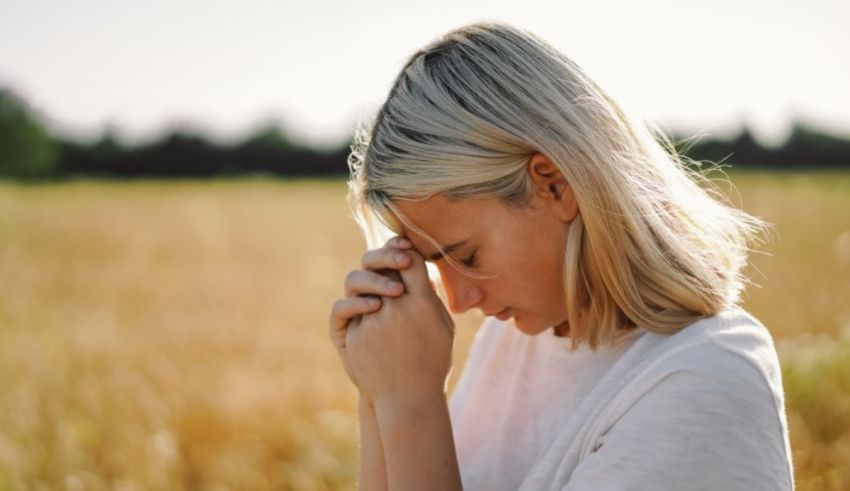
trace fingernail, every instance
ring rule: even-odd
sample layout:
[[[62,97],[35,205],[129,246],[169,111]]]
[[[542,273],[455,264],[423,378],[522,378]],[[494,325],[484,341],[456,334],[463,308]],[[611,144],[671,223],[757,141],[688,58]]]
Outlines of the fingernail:
[[[412,244],[408,239],[399,237],[401,238],[397,238],[396,242],[399,247],[408,247],[412,246]]]
[[[373,297],[367,299],[367,303],[370,307],[374,307],[378,306],[380,302],[379,299]]]
[[[404,262],[406,258],[406,254],[402,253],[396,253],[394,256],[394,260],[396,263],[400,263]]]
[[[401,283],[395,282],[389,282],[388,285],[388,289],[392,291],[401,291],[401,290],[403,286]]]

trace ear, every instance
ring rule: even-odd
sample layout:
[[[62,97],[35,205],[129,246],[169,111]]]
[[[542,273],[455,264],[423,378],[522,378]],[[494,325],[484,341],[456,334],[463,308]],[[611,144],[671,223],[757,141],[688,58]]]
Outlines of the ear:
[[[546,156],[538,152],[531,157],[528,163],[528,172],[534,188],[535,195],[541,202],[553,207],[561,220],[567,223],[572,221],[578,215],[579,209],[572,188],[566,180],[558,167]]]

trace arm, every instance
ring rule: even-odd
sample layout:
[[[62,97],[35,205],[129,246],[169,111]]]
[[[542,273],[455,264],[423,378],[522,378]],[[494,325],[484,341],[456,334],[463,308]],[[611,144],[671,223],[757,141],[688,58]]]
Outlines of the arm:
[[[451,369],[454,323],[429,282],[423,256],[415,251],[408,251],[410,267],[400,271],[405,293],[395,298],[382,297],[380,309],[362,316],[358,321],[348,323],[341,329],[332,329],[338,346],[343,346],[346,366],[362,397],[372,403],[377,417],[379,439],[383,449],[388,489],[395,490],[461,490],[461,484],[445,392],[445,382]],[[365,463],[371,470],[376,464]]]
[[[395,490],[462,490],[461,481],[445,393],[425,394],[416,400],[390,400],[376,403],[377,416],[385,450],[389,488]]]
[[[371,403],[361,397],[359,402],[358,409],[360,426],[361,446],[360,480],[359,487],[360,491],[384,491],[388,490],[384,453],[375,410]]]
[[[380,298],[402,295],[403,291],[395,288],[388,281],[392,279],[397,281],[401,278],[393,268],[403,268],[408,266],[409,258],[405,255],[401,261],[397,261],[397,251],[411,248],[412,244],[391,239],[384,248],[367,251],[362,258],[363,270],[351,270],[345,281],[345,297],[336,301],[332,306],[329,327],[330,337],[337,350],[344,369],[352,382],[357,386],[357,381],[350,364],[345,341],[349,327],[358,324],[362,316],[380,309],[381,303]],[[359,487],[362,491],[387,490],[386,468],[380,434],[374,407],[369,398],[361,395],[358,406],[361,443],[361,457]],[[377,299],[378,303],[368,303]]]

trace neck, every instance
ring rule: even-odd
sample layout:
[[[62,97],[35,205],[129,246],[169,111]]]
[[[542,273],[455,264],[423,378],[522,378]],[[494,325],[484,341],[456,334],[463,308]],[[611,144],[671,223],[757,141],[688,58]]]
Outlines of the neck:
[[[554,327],[554,335],[558,337],[568,337],[569,332],[570,330],[568,321],[565,321],[555,326]]]

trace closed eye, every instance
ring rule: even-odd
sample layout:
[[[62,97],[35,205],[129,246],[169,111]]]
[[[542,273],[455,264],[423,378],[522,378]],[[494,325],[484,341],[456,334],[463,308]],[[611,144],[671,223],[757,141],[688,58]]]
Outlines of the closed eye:
[[[476,250],[467,258],[461,261],[462,264],[466,267],[470,268],[474,267],[475,263],[475,258],[477,250]]]

